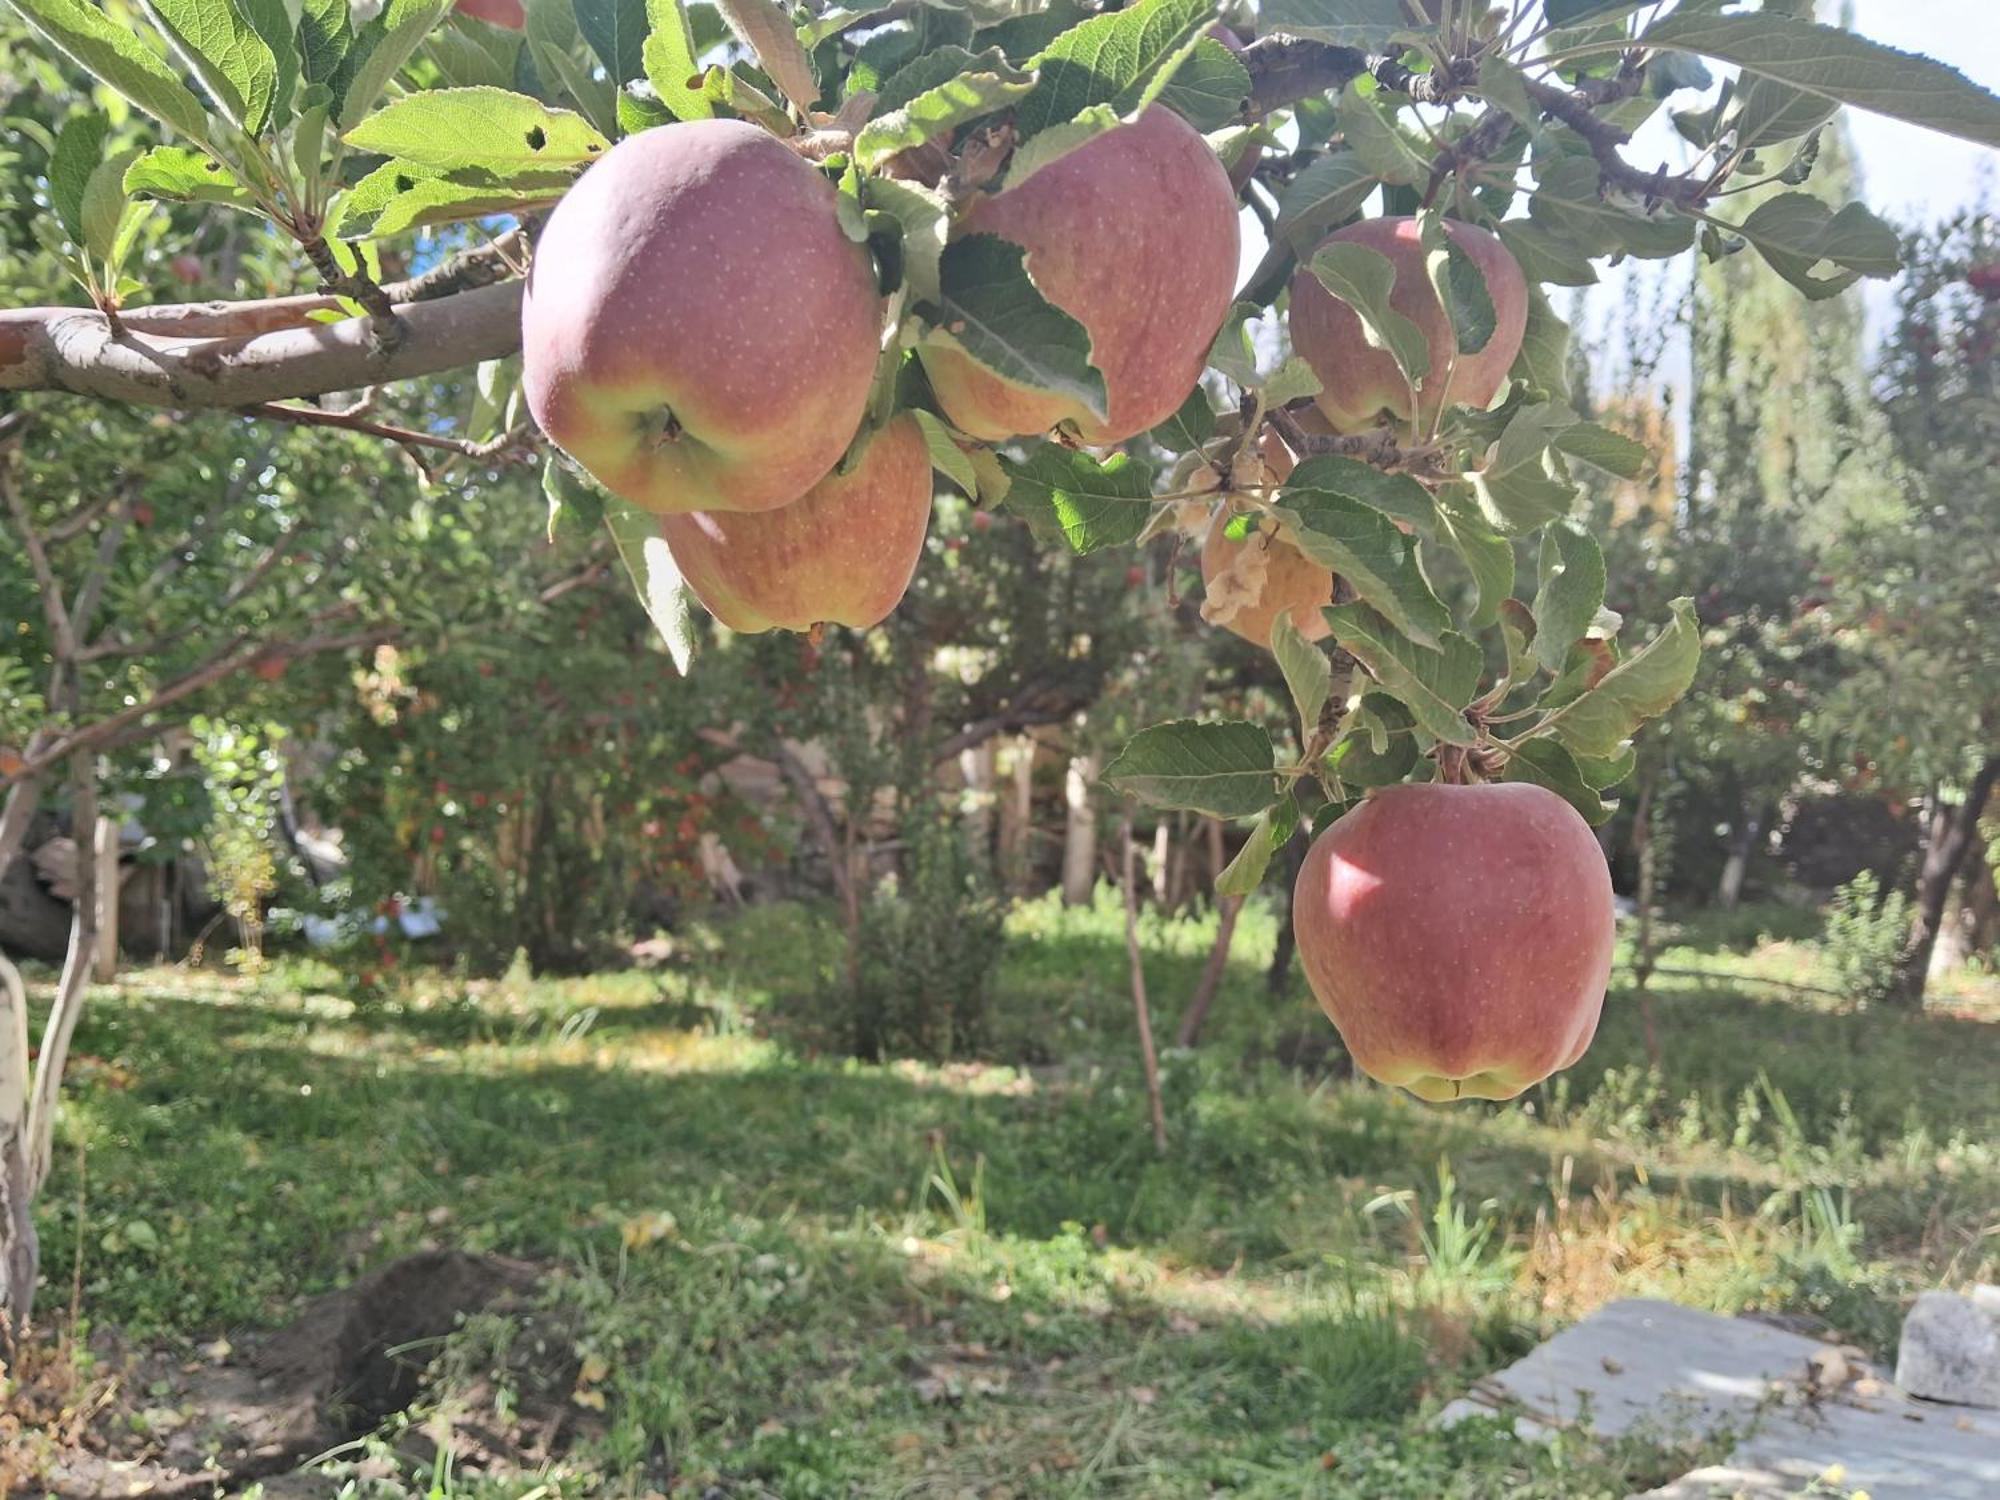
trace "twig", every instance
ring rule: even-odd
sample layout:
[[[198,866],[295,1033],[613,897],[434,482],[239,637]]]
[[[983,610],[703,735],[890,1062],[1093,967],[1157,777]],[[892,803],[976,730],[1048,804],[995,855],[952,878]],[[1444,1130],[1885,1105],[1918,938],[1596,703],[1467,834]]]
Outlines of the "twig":
[[[353,414],[353,410],[326,410],[288,406],[277,403],[262,403],[242,408],[243,414],[300,426],[330,427],[382,438],[407,446],[422,446],[473,458],[499,457],[515,446],[531,450],[534,439],[522,430],[512,429],[485,443],[443,436],[373,421]],[[528,462],[529,452],[510,456],[518,462]]]
[[[1306,431],[1289,410],[1275,409],[1267,414],[1287,443],[1301,457],[1332,455],[1352,457],[1387,471],[1405,471],[1416,475],[1438,473],[1444,457],[1443,445],[1434,443],[1404,448],[1393,429],[1380,427],[1356,434],[1321,434]]]

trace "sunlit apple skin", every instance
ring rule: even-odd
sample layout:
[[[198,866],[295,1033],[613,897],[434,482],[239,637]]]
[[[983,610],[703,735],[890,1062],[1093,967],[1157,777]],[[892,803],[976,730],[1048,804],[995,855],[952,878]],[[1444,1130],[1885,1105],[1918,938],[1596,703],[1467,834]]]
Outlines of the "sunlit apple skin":
[[[1520,267],[1498,238],[1480,227],[1455,220],[1446,220],[1446,232],[1483,273],[1495,310],[1495,329],[1482,350],[1453,358],[1455,344],[1450,321],[1425,275],[1418,221],[1410,216],[1363,220],[1338,230],[1321,244],[1357,243],[1388,257],[1397,272],[1389,304],[1418,325],[1427,340],[1430,371],[1417,407],[1426,428],[1447,404],[1488,408],[1505,383],[1525,335],[1529,290]],[[1384,415],[1406,427],[1414,420],[1409,387],[1388,351],[1370,346],[1356,313],[1326,289],[1306,265],[1293,276],[1289,321],[1294,347],[1307,361],[1324,386],[1315,402],[1338,433],[1354,433],[1377,425]],[[1450,365],[1448,383],[1440,375]]]
[[[524,28],[525,16],[522,0],[455,0],[455,9],[460,13],[505,29],[519,31]]]
[[[1613,893],[1604,856],[1584,819],[1556,794],[1531,783],[1471,785],[1409,784],[1380,789],[1322,833],[1310,847],[1295,885],[1293,911],[1297,948],[1310,986],[1362,1071],[1427,1100],[1506,1099],[1581,1058],[1594,1035],[1611,967],[1614,939]]]
[[[1307,641],[1318,641],[1331,633],[1322,611],[1333,602],[1334,573],[1311,560],[1280,534],[1275,523],[1267,519],[1243,541],[1229,539],[1225,519],[1217,518],[1203,545],[1200,562],[1205,586],[1223,572],[1246,547],[1259,546],[1268,549],[1263,591],[1257,599],[1220,625],[1251,644],[1269,648],[1272,628],[1279,614],[1286,614]]]
[[[913,417],[898,416],[870,440],[849,475],[829,475],[793,505],[758,513],[695,513],[661,517],[661,533],[689,585],[718,621],[739,633],[759,633],[776,628],[803,632],[825,622],[866,630],[894,611],[907,589],[921,555],[933,498],[930,458],[922,432]]]
[[[945,413],[970,436],[990,441],[1041,434],[1068,420],[1091,446],[1123,441],[1166,420],[1193,389],[1231,302],[1240,257],[1237,207],[1227,173],[1199,133],[1172,111],[1155,104],[1132,123],[1115,128],[1007,190],[977,203],[954,233],[996,235],[1025,249],[1029,274],[1046,299],[1082,323],[1092,339],[1091,360],[1107,380],[1108,419],[1098,420],[1079,402],[1009,384],[957,350],[929,344],[920,355]]]
[[[523,307],[523,387],[531,410],[545,432],[614,494],[653,512],[769,510],[797,500],[837,463],[858,428],[877,362],[881,306],[873,265],[836,223],[834,189],[820,173],[766,131],[742,121],[701,121],[653,128],[627,138],[590,168],[556,207],[536,248]]]

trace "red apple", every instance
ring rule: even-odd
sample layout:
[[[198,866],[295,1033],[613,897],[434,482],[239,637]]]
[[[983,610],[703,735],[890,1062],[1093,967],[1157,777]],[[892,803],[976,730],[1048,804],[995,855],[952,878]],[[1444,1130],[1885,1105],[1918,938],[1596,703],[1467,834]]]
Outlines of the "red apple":
[[[928,345],[920,355],[944,411],[964,432],[989,442],[1041,433],[1069,420],[1092,446],[1121,442],[1172,416],[1197,382],[1214,339],[1231,305],[1239,258],[1238,208],[1226,173],[1200,134],[1172,111],[1155,104],[1132,123],[1118,126],[1044,168],[1019,185],[977,202],[954,232],[997,235],[1026,249],[1028,271],[1045,298],[1081,322],[1092,339],[1091,362],[1105,375],[1109,418],[1100,421],[1074,400],[1008,383],[955,348]]]
[[[1331,632],[1321,610],[1333,602],[1334,574],[1310,559],[1284,538],[1275,520],[1263,519],[1242,542],[1228,538],[1226,518],[1218,518],[1209,532],[1200,557],[1203,580],[1218,605],[1229,597],[1229,584],[1217,586],[1216,580],[1226,572],[1255,589],[1254,595],[1216,623],[1254,645],[1268,648],[1275,619],[1285,613],[1308,642],[1323,639]],[[1238,562],[1252,547],[1262,552],[1262,568]]]
[[[1422,1099],[1508,1098],[1580,1058],[1594,1035],[1613,959],[1614,911],[1608,868],[1590,827],[1566,801],[1540,786],[1524,782],[1474,785],[1406,784],[1380,789],[1318,836],[1308,852],[1293,892],[1296,943],[1310,986],[1360,1068],[1381,1082],[1404,1087]]]
[[[921,555],[933,494],[929,456],[922,431],[913,418],[903,414],[872,438],[849,475],[829,475],[794,505],[753,515],[706,512],[661,517],[661,532],[689,585],[714,616],[733,631],[757,634],[775,628],[805,631],[827,621],[865,630],[887,617],[901,600]]]
[[[1518,264],[1497,237],[1475,225],[1446,220],[1446,233],[1483,273],[1496,315],[1495,330],[1478,353],[1458,355],[1451,323],[1426,276],[1417,220],[1406,216],[1364,220],[1336,231],[1321,245],[1357,243],[1388,257],[1396,271],[1390,306],[1417,324],[1427,340],[1430,368],[1416,406],[1426,429],[1447,404],[1486,409],[1503,387],[1521,346],[1526,324],[1529,288]],[[1369,345],[1357,314],[1323,286],[1307,265],[1294,274],[1291,291],[1290,326],[1294,347],[1308,362],[1324,386],[1316,402],[1337,432],[1353,433],[1376,425],[1384,415],[1404,427],[1414,420],[1409,387],[1388,351]]]
[[[507,29],[518,31],[524,29],[525,15],[522,0],[455,0],[455,9],[461,14]]]
[[[859,426],[875,369],[882,308],[872,261],[836,223],[834,189],[817,170],[763,129],[739,120],[666,125],[628,137],[588,170],[555,208],[536,249],[523,306],[523,389],[542,429],[612,492],[654,513],[769,510],[795,502],[836,464]]]

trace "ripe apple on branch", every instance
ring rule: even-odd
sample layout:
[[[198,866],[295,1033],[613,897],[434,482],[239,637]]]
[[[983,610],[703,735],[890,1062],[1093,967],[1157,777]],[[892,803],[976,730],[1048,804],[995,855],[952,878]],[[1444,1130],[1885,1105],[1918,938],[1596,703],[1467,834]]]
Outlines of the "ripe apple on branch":
[[[1687,688],[1700,638],[1687,600],[1638,648],[1604,604],[1604,559],[1575,512],[1574,464],[1637,476],[1644,448],[1568,407],[1564,328],[1542,288],[1587,285],[1606,258],[1754,252],[1809,298],[1896,270],[1896,235],[1865,209],[1806,192],[1824,122],[1845,103],[2000,145],[2000,102],[1946,66],[1773,10],[1725,15],[1703,0],[1644,7],[1574,0],[1443,6],[1388,0],[1268,0],[1226,32],[1215,0],[1145,0],[1111,11],[963,5],[600,4],[593,1],[409,0],[254,17],[223,0],[147,9],[151,30],[130,31],[87,0],[14,0],[50,47],[127,97],[140,116],[79,115],[48,154],[48,228],[90,306],[0,311],[0,392],[48,391],[346,427],[477,470],[545,452],[544,487],[559,513],[605,524],[682,668],[701,639],[690,597],[738,630],[876,624],[907,588],[939,479],[1077,552],[1199,535],[1210,621],[1271,652],[1293,697],[1294,729],[1198,717],[1141,731],[1103,780],[1151,804],[1252,821],[1223,889],[1245,894],[1301,823],[1320,835],[1296,896],[1309,971],[1364,1066],[1431,1096],[1512,1092],[1572,1059],[1603,990],[1604,871],[1583,831],[1632,767],[1631,736]],[[144,303],[161,202],[254,217],[308,272],[299,294],[223,303]],[[475,419],[458,432],[379,415],[400,386],[482,366]],[[1632,131],[1669,103],[1694,164],[1678,173],[1629,160]],[[1496,958],[1531,919],[1569,933],[1541,969]],[[382,254],[431,236],[419,275],[385,277]],[[1246,214],[1268,248],[1239,276]],[[1717,94],[1704,58],[1737,71]]]

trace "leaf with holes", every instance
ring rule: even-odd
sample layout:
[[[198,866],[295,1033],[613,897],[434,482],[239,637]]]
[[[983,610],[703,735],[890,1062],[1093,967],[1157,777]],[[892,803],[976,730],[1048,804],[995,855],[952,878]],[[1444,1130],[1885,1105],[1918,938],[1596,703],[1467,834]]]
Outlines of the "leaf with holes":
[[[712,118],[715,110],[698,82],[701,70],[687,14],[680,0],[647,0],[646,6],[649,28],[642,45],[642,69],[664,107],[681,121]]]
[[[208,153],[179,146],[160,146],[141,154],[126,170],[123,187],[130,196],[172,201],[214,203],[253,213],[260,211],[255,200],[232,171]]]
[[[1082,324],[1047,301],[1032,282],[1021,247],[992,235],[977,234],[946,244],[940,263],[940,291],[928,340],[952,344],[994,374],[1014,385],[1071,398],[1101,419],[1105,416],[1108,400],[1103,376],[1090,362],[1090,338]]]
[[[1107,786],[1156,808],[1200,812],[1223,819],[1258,815],[1278,800],[1280,790],[1275,770],[1275,750],[1263,728],[1246,722],[1178,720],[1150,727],[1133,736],[1100,777]]]
[[[525,170],[545,171],[586,166],[609,148],[609,142],[578,113],[552,109],[522,94],[488,88],[419,91],[396,101],[347,132],[344,138],[350,146],[445,170],[480,169],[503,176]]]
[[[1440,741],[1461,746],[1475,745],[1478,737],[1463,714],[1476,692],[1484,658],[1479,646],[1461,634],[1446,633],[1438,650],[1407,640],[1375,610],[1359,603],[1328,607],[1324,612],[1338,643],[1355,657],[1386,693],[1404,703],[1420,727]]]

